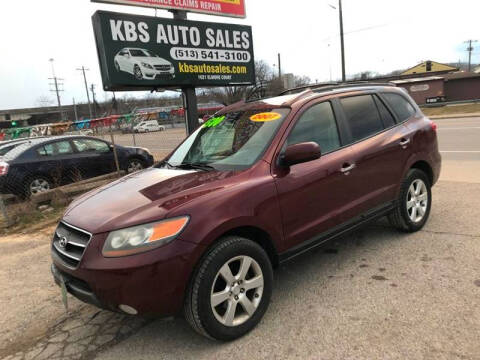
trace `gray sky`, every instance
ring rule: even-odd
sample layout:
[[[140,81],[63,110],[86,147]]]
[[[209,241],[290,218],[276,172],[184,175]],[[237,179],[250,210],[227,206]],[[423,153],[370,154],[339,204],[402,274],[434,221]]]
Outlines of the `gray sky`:
[[[82,74],[74,69],[82,65],[89,67],[88,81],[97,85],[99,101],[111,96],[101,90],[101,81],[90,16],[98,9],[149,15],[154,15],[156,10],[135,7],[98,4],[85,0],[32,0],[14,1],[1,1],[0,10],[0,41],[1,45],[0,70],[0,109],[37,106],[37,99],[41,96],[48,96],[54,99],[54,94],[49,92],[48,78],[52,76],[49,59],[54,57],[56,75],[65,79],[62,103],[71,105],[73,96],[79,102],[86,102]],[[478,23],[480,4],[479,0],[458,0],[454,2],[435,0],[343,0],[347,75],[369,70],[383,73],[396,69],[410,67],[423,60],[429,59],[441,62],[467,61],[464,40],[480,38]],[[290,1],[268,0],[246,0],[247,18],[243,20],[189,13],[189,18],[193,20],[247,24],[253,27],[255,57],[266,61],[271,65],[276,64],[278,51],[282,54],[282,71],[308,76],[314,81],[329,81],[331,71],[333,79],[340,78],[338,23],[338,13],[327,4],[337,5],[337,0],[302,0]],[[157,16],[171,17],[170,13],[164,10],[158,10]],[[475,50],[472,62],[480,62],[480,52]]]

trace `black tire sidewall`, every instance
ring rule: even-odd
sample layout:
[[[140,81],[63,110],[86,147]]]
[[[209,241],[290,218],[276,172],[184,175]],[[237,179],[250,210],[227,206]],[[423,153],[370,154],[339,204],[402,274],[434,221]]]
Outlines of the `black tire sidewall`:
[[[422,170],[414,169],[409,171],[406,178],[400,195],[399,204],[401,215],[405,223],[410,231],[416,231],[422,228],[428,220],[432,204],[432,195],[430,182],[426,174]],[[426,211],[423,218],[420,222],[413,222],[410,218],[408,214],[407,205],[407,201],[408,191],[412,183],[419,178],[424,182],[427,189],[428,197],[428,203]]]
[[[257,244],[249,240],[245,239],[223,249],[213,259],[208,265],[202,277],[198,293],[198,313],[201,319],[202,326],[209,335],[216,339],[226,341],[233,340],[247,333],[257,325],[263,316],[267,309],[271,298],[273,278],[273,270],[268,256],[262,248]],[[261,302],[253,316],[244,323],[238,326],[233,327],[229,327],[222,324],[217,320],[211,308],[211,289],[215,278],[219,270],[226,262],[235,257],[243,255],[249,256],[255,260],[261,268],[264,278],[264,285]]]

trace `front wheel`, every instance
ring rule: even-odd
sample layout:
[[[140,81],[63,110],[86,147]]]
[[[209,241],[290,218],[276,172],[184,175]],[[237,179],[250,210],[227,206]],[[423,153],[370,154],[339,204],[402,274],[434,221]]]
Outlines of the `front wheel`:
[[[133,158],[128,161],[127,168],[127,173],[132,173],[143,170],[145,167],[144,162],[139,159]]]
[[[39,194],[47,191],[51,189],[52,187],[50,180],[43,176],[37,175],[38,176],[34,176],[27,181],[26,191],[28,196]]]
[[[185,316],[192,327],[202,335],[218,340],[225,341],[233,340],[244,335],[254,328],[259,322],[268,308],[272,290],[273,272],[269,258],[263,248],[253,241],[239,237],[226,237],[214,246],[202,260],[192,280],[186,296],[185,307]]]
[[[392,225],[398,229],[407,232],[414,232],[420,230],[425,224],[429,216],[432,202],[432,198],[430,182],[426,174],[422,171],[418,169],[411,169],[408,173],[403,182],[401,188],[397,206],[389,216],[389,220]]]
[[[143,78],[143,74],[139,66],[137,65],[135,65],[134,70],[134,78],[137,80],[142,80]]]

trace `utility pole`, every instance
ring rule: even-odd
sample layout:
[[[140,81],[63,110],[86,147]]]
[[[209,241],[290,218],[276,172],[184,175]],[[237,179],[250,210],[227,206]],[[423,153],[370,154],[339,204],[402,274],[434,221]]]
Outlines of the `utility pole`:
[[[341,52],[342,72],[342,82],[346,82],[345,62],[344,38],[343,21],[342,4],[342,0],[339,0],[339,14],[340,30],[341,48]]]
[[[97,116],[96,108],[95,89],[95,84],[92,83],[91,86],[92,97],[93,103],[94,113],[95,119]]]
[[[55,92],[57,97],[58,106],[60,113],[60,114],[62,121],[64,117],[63,115],[61,102],[60,93],[62,91],[64,91],[59,88],[64,84],[60,81],[64,81],[63,80],[56,77],[54,67],[54,60],[55,59],[51,58],[49,60],[51,64],[52,72],[52,78],[49,78],[49,80],[53,80],[54,82],[49,84],[55,88],[50,90],[51,92]]]
[[[471,56],[474,49],[472,45],[472,43],[479,42],[476,40],[468,40],[463,43],[468,43],[469,45],[466,50],[469,54],[468,67],[468,72],[472,71],[471,70]]]
[[[183,86],[182,89],[182,94],[183,102],[185,113],[186,127],[188,135],[192,134],[199,126],[198,110],[197,106],[197,99],[195,90],[195,86]],[[171,10],[174,20],[187,20],[187,11]]]
[[[73,98],[73,105],[74,109],[75,121],[78,121],[78,115],[77,108],[75,100],[75,98]]]
[[[86,71],[89,71],[89,69],[82,66],[81,68],[77,68],[77,70],[82,72],[83,74],[85,86],[85,88],[87,96],[88,104],[90,119],[92,119],[93,118],[91,106],[89,93],[87,81],[86,76]]]
[[[281,55],[282,54],[278,53],[278,75],[280,80],[282,76],[281,65]]]

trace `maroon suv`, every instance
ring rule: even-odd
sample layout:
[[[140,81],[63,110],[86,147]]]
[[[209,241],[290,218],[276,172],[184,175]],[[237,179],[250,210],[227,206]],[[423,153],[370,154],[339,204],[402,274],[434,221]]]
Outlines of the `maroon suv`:
[[[273,268],[280,263],[384,215],[400,230],[412,232],[421,229],[427,220],[432,204],[431,187],[438,179],[441,162],[437,144],[436,127],[405,92],[395,87],[365,84],[361,86],[332,86],[251,102],[242,102],[229,106],[207,121],[160,164],[129,176],[82,196],[71,204],[57,228],[52,242],[53,272],[56,281],[77,298],[102,308],[136,315],[173,315],[183,311],[190,324],[201,334],[220,340],[235,339],[252,329],[261,319],[268,307],[272,291]]]

